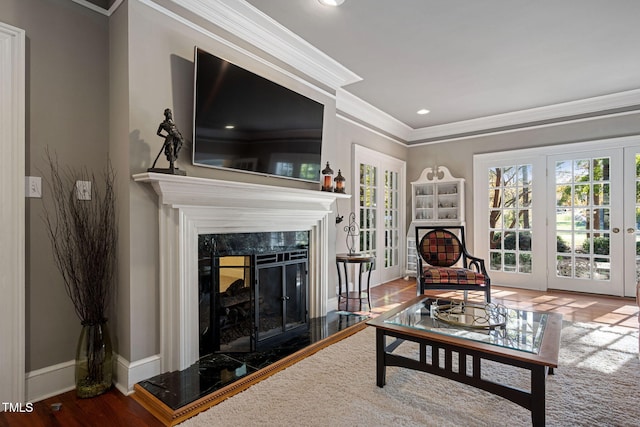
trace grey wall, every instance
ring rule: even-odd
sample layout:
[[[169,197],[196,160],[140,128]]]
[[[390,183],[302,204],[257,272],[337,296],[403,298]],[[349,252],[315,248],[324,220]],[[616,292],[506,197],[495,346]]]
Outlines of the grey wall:
[[[473,245],[473,228],[474,222],[473,199],[473,154],[479,154],[518,149],[571,143],[605,139],[640,134],[640,113],[552,126],[542,128],[517,131],[497,135],[493,135],[443,143],[419,146],[409,148],[407,180],[411,182],[417,180],[424,167],[430,167],[434,165],[447,166],[454,176],[465,178],[465,204],[469,243]],[[407,210],[409,221],[412,212]]]
[[[67,0],[1,0],[0,5],[0,21],[26,30],[26,174],[43,177],[48,169],[45,162],[45,147],[58,154],[60,165],[78,167],[86,166],[90,171],[101,172],[106,164],[109,131],[108,90],[108,61],[107,18]],[[73,359],[80,330],[80,323],[66,294],[62,280],[54,263],[51,248],[41,216],[43,204],[51,200],[45,185],[42,199],[26,199],[26,370],[30,371]]]

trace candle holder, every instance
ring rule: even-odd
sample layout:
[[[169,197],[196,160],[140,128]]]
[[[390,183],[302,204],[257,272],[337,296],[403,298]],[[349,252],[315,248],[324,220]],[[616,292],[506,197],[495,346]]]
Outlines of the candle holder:
[[[338,173],[335,179],[334,178],[335,184],[335,188],[334,192],[339,193],[345,193],[345,178],[342,176],[340,168],[338,172]]]
[[[359,255],[359,253],[356,253],[355,250],[360,233],[360,227],[356,221],[356,217],[355,213],[351,212],[349,216],[349,224],[343,228],[346,233],[346,245],[348,250],[348,254],[351,256]]]
[[[330,168],[329,163],[327,161],[326,168],[321,171],[322,177],[322,191],[326,191],[331,192],[333,191],[333,181],[332,177],[334,173],[334,171]]]

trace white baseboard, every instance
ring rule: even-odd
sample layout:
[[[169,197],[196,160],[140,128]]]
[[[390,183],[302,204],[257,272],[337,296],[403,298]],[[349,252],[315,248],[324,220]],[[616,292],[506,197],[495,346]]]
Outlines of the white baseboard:
[[[35,402],[75,389],[75,360],[65,362],[26,373],[26,398],[27,402]]]
[[[36,402],[75,389],[75,360],[65,362],[29,372],[26,376],[26,402]],[[116,361],[114,382],[117,389],[125,395],[131,394],[135,383],[154,376],[160,374],[160,356],[156,355],[133,362],[128,361],[120,356],[114,354]]]
[[[132,393],[134,385],[138,382],[160,374],[161,359],[159,355],[155,355],[134,362],[130,362],[119,356],[117,357],[116,368],[116,376],[117,380],[115,384],[119,391],[125,395]]]

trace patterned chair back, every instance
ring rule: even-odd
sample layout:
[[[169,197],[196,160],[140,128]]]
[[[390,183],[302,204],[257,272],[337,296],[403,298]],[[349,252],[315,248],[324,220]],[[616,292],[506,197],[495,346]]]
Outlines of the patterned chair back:
[[[457,236],[450,231],[438,229],[429,232],[422,237],[419,246],[419,251],[422,258],[425,262],[433,266],[442,267],[451,267],[459,260],[462,254],[461,243]]]

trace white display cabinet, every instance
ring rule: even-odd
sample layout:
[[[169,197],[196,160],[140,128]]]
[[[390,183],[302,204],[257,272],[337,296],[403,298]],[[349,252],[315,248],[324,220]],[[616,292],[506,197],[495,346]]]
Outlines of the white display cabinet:
[[[423,170],[418,180],[411,183],[412,193],[412,221],[407,233],[407,276],[416,276],[416,254],[415,225],[440,225],[445,226],[464,225],[465,221],[464,196],[464,178],[454,178],[446,167],[440,166],[435,169],[430,167]]]

